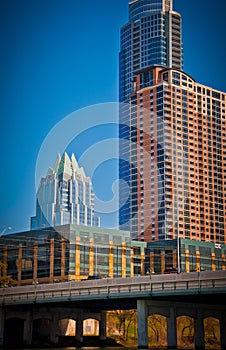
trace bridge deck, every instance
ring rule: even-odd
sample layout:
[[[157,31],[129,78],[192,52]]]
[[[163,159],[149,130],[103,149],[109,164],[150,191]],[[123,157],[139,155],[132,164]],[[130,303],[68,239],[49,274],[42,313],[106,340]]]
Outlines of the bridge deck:
[[[226,271],[211,272],[173,274],[169,275],[156,275],[128,278],[122,278],[95,280],[79,281],[81,282],[72,281],[60,283],[49,284],[31,285],[16,287],[4,288],[0,289],[0,304],[5,305],[44,303],[55,303],[69,301],[79,301],[86,300],[88,301],[116,299],[129,299],[165,297],[175,296],[209,295],[226,294]]]

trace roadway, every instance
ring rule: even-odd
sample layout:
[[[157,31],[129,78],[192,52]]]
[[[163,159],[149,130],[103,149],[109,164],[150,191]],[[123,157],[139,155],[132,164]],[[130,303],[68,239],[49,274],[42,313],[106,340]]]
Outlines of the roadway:
[[[165,275],[154,275],[129,278],[121,278],[79,281],[80,282],[73,281],[50,284],[42,284],[12,287],[0,289],[0,304],[7,306],[19,306],[37,304],[59,305],[63,303],[70,307],[70,305],[77,306],[85,302],[88,308],[97,308],[101,302],[102,310],[125,308],[129,309],[136,308],[137,299],[144,299],[181,301],[186,299],[187,302],[209,303],[209,302],[220,305],[225,300],[226,294],[226,271],[206,272],[197,273],[196,272]]]

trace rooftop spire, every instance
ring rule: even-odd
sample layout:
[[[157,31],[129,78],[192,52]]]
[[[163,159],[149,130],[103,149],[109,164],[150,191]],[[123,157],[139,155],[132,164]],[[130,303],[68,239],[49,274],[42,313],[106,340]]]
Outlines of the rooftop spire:
[[[58,175],[62,173],[67,173],[70,177],[72,174],[72,172],[71,161],[67,153],[65,151],[61,159],[58,170]]]
[[[71,158],[71,160],[66,151],[62,156],[59,153],[58,155],[54,165],[53,168],[49,168],[47,172],[47,175],[52,175],[54,174],[59,175],[63,173],[67,173],[71,178],[73,174],[77,174],[79,176],[84,180],[90,181],[90,178],[86,175],[83,167],[79,167],[78,163],[74,154],[75,153],[72,153]]]
[[[61,159],[61,157],[59,153],[56,160],[56,161],[53,168],[54,173],[57,173],[58,171]]]

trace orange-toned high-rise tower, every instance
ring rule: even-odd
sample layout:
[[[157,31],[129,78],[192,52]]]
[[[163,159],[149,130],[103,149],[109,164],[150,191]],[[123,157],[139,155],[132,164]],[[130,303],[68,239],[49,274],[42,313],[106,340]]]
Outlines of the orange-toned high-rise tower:
[[[120,211],[120,227],[129,229],[133,239],[144,241],[168,240],[180,237],[193,240],[210,241],[217,243],[226,243],[226,117],[225,112],[226,94],[198,83],[182,70],[181,27],[179,14],[173,12],[171,1],[138,0],[130,3],[130,16],[135,16],[130,22],[130,26],[137,29],[126,36],[128,40],[121,43],[128,48],[130,43],[133,50],[133,61],[137,55],[141,59],[138,69],[134,66],[129,77],[120,86],[125,89],[128,99],[120,100],[129,104],[121,106],[120,117],[120,177],[123,181],[121,187],[120,196],[122,205]],[[156,16],[163,21],[159,28],[165,29],[157,40],[171,38],[167,45],[154,46],[152,35],[158,24],[154,19],[144,26],[139,27],[140,23],[147,23],[149,16]],[[161,57],[165,49],[167,60],[159,63],[155,61],[148,65],[142,64],[142,50],[147,50],[145,56],[149,60],[153,59],[152,52],[155,47],[155,58]],[[129,68],[125,64],[120,73],[123,78],[128,73]],[[141,37],[146,37],[146,43],[142,49]],[[122,52],[126,55],[126,50],[121,50],[120,56],[122,61]],[[123,28],[122,39],[125,32],[128,25]],[[155,9],[152,14],[148,13],[151,8]],[[134,49],[138,41],[140,46]],[[130,80],[130,85],[124,84]],[[180,62],[179,67],[175,62]]]
[[[137,168],[137,225],[138,239],[148,241],[177,238],[177,234],[184,238],[225,243],[226,231],[226,121],[225,107],[226,94],[195,82],[195,80],[185,73],[174,69],[165,69],[161,67],[152,67],[137,72],[134,91],[131,95],[131,103],[137,106],[132,116],[133,127],[137,132],[137,138],[135,143]]]
[[[183,54],[181,28],[181,15],[173,10],[173,0],[136,0],[129,2],[129,21],[121,29],[121,44],[119,58],[119,99],[121,103],[130,103],[130,98],[133,88],[133,82],[136,77],[136,71],[151,66],[159,65],[165,67],[172,67],[178,69],[183,69]],[[119,205],[119,225],[121,229],[130,230],[132,239],[138,238],[137,217],[137,212],[136,189],[137,183],[136,164],[134,161],[134,145],[129,143],[136,137],[134,130],[131,130],[132,124],[131,120],[130,109],[128,105],[121,105],[120,110],[119,125],[119,159],[120,196]]]

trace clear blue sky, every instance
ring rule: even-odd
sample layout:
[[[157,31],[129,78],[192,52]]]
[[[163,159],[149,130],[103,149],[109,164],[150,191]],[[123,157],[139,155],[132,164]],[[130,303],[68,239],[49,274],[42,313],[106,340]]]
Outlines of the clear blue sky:
[[[1,138],[0,142],[1,158],[0,201],[0,230],[10,224],[15,231],[29,229],[29,217],[35,213],[35,166],[38,153],[44,138],[55,124],[70,113],[83,107],[98,103],[117,101],[118,95],[118,67],[119,33],[120,27],[127,22],[127,0],[88,0],[84,1],[74,0],[0,0],[0,43],[1,47],[0,66],[0,94]],[[224,91],[226,90],[225,58],[226,54],[226,23],[225,19],[226,7],[226,0],[175,0],[174,8],[183,16],[184,69],[198,81]],[[109,167],[104,165],[102,171],[96,172],[94,187],[104,199],[111,198],[111,182],[116,178],[116,172],[111,170],[117,164],[110,162]],[[113,135],[116,130],[107,128],[101,134]],[[105,217],[103,225],[108,227],[108,221]],[[75,153],[79,154],[80,150],[76,148]]]

